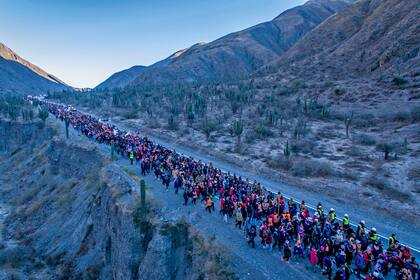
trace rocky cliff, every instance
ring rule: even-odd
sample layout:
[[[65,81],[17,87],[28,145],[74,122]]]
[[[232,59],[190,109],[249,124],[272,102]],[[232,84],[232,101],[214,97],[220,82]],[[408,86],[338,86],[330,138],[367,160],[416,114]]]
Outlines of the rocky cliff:
[[[38,279],[215,279],[223,279],[233,276],[219,266],[217,260],[221,258],[216,245],[212,246],[212,253],[208,248],[210,244],[188,225],[179,221],[164,222],[159,219],[159,210],[153,206],[153,201],[149,196],[146,210],[140,212],[138,189],[138,182],[105,157],[93,144],[87,141],[80,143],[64,139],[62,129],[57,123],[49,123],[44,127],[36,123],[23,123],[0,121],[0,203],[3,223],[2,238],[0,244],[0,279],[11,277]]]
[[[374,77],[400,75],[412,78],[417,77],[420,70],[419,65],[420,24],[418,19],[420,15],[420,9],[418,1],[412,0],[401,1],[397,0],[386,0],[382,1],[370,0],[363,0],[356,3],[331,17],[315,28],[286,53],[268,67],[282,77],[295,76],[302,78],[322,78],[327,77],[333,79],[365,78],[373,75]]]

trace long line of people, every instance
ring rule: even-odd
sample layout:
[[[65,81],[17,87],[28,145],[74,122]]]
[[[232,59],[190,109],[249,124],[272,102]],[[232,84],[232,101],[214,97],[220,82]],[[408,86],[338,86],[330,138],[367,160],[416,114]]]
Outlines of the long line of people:
[[[130,133],[115,126],[101,122],[98,118],[82,113],[68,106],[40,100],[40,104],[56,117],[62,120],[68,119],[72,126],[91,139],[111,146],[116,153],[130,159],[131,164],[139,163],[143,177],[152,171],[168,190],[172,181],[176,195],[181,189],[184,204],[203,202],[206,212],[213,213],[216,207],[225,222],[234,218],[237,227],[243,231],[249,245],[254,248],[259,246],[268,250],[279,250],[283,261],[288,262],[292,259],[296,261],[307,258],[314,270],[319,270],[330,279],[349,279],[351,274],[371,280],[383,279],[394,272],[397,279],[419,279],[419,267],[409,248],[401,245],[394,234],[390,237],[387,244],[383,244],[379,238],[375,228],[368,230],[363,220],[355,230],[351,225],[347,213],[341,222],[337,219],[334,209],[325,210],[320,202],[316,210],[311,212],[304,201],[299,202],[285,199],[280,192],[276,194],[266,190],[259,182],[228,173],[212,165],[178,153],[153,142],[146,137],[142,137],[137,133]]]

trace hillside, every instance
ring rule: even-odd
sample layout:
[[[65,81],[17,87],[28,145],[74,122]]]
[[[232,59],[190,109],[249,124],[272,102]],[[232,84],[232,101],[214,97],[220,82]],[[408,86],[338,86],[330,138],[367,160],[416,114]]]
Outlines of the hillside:
[[[72,88],[67,85],[56,77],[52,75],[35,65],[22,58],[5,45],[0,42],[0,92],[4,92],[22,94],[44,94],[48,91],[56,91],[70,89]]]
[[[306,36],[275,62],[268,66],[268,72],[274,72],[283,77],[292,75],[301,78],[325,78],[336,79],[365,78],[369,76],[376,78],[391,77],[397,75],[405,76],[409,79],[419,75],[420,69],[420,12],[418,1],[414,0],[401,1],[397,0],[388,0],[382,1],[366,0],[360,2],[326,20]]]
[[[96,87],[95,89],[99,89],[99,90],[103,89],[122,88],[131,82],[139,75],[145,71],[146,71],[147,67],[143,66],[134,66],[130,68],[116,73],[115,73],[103,82],[97,86]]]
[[[109,160],[109,151],[97,147],[85,139],[79,137],[75,131],[71,131],[71,139],[65,139],[64,125],[49,120],[43,128],[35,121],[7,121],[0,117],[0,133],[9,136],[1,138],[0,155],[0,266],[0,279],[102,279],[135,280],[145,279],[144,275],[148,275],[148,279],[205,279],[200,275],[208,275],[209,279],[238,279],[230,270],[230,253],[216,242],[205,236],[189,223],[185,223],[179,214],[176,220],[172,214],[171,221],[162,222],[160,212],[152,193],[147,190],[145,206],[141,204],[138,176],[134,175],[134,169],[128,171],[127,166]]]
[[[141,69],[140,75],[130,84],[134,85],[153,84],[165,84],[177,82],[211,81],[232,80],[245,77],[267,63],[277,58],[286,51],[308,32],[334,13],[343,9],[352,1],[348,0],[312,0],[303,5],[287,10],[271,21],[256,25],[245,30],[233,33],[209,43],[199,43],[189,48],[181,50],[163,60],[152,65],[146,69]],[[113,86],[122,87],[130,80],[125,78],[127,72],[124,71],[114,74],[111,78],[120,80],[120,83],[115,84],[104,82],[107,87]],[[104,88],[103,83],[97,88]]]

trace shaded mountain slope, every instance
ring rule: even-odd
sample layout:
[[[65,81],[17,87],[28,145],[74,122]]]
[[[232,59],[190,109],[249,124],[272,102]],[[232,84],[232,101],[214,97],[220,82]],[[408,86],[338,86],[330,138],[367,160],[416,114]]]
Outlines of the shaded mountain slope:
[[[139,75],[144,72],[147,68],[148,67],[142,66],[134,66],[130,68],[116,73],[112,75],[106,80],[97,86],[96,89],[104,89],[121,88],[125,86],[131,82]]]
[[[370,0],[365,0],[358,2],[330,18],[313,30],[274,63],[268,66],[268,72],[276,72],[281,76],[286,73],[302,77],[326,76],[336,79],[358,78],[373,74],[378,77],[385,74],[400,75],[410,74],[415,76],[420,70],[420,14],[420,7],[418,1],[414,0],[401,1],[397,0],[386,0],[382,1]]]
[[[72,88],[54,76],[48,73],[37,66],[20,57],[4,44],[0,43],[0,91],[21,94],[44,94],[48,91],[56,91],[70,89]]]
[[[242,31],[227,35],[210,43],[199,43],[189,48],[181,50],[163,60],[156,63],[141,71],[137,78],[130,85],[159,84],[169,84],[175,82],[218,81],[232,80],[245,77],[259,68],[277,58],[291,47],[303,36],[327,18],[349,5],[352,0],[312,0],[303,5],[287,10],[271,21],[254,26]],[[125,78],[119,79],[119,76],[124,76],[128,73],[124,71],[113,75],[113,79],[122,81],[109,86],[123,87],[125,82],[129,80]],[[102,88],[103,84],[97,87]]]

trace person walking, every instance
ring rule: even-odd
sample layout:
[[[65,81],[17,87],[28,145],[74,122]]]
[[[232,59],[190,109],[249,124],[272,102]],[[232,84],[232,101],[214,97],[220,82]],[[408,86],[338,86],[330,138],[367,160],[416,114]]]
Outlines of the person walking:
[[[314,247],[312,247],[309,254],[309,260],[311,265],[314,272],[316,271],[316,265],[318,264],[318,260],[317,251]]]
[[[205,201],[206,209],[205,207],[206,212],[207,210],[210,214],[212,209],[212,204],[213,204],[212,200],[210,196],[209,195]]]
[[[134,155],[133,151],[132,153],[131,151],[129,154],[130,162],[130,164],[133,165]]]
[[[290,256],[291,258],[292,250],[289,240],[286,240],[286,241],[283,247],[284,247],[283,253],[284,253],[283,257],[282,258],[284,261],[289,262]]]
[[[236,222],[235,227],[239,227],[240,231],[242,229],[243,219],[244,221],[242,214],[242,212],[238,209],[237,208],[236,215]]]
[[[251,226],[251,227],[248,233],[248,244],[252,246],[252,248],[255,248],[255,240],[254,242],[256,235],[256,228],[255,226]]]

